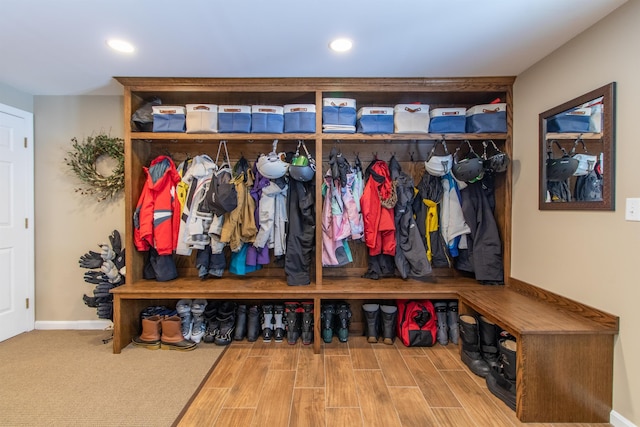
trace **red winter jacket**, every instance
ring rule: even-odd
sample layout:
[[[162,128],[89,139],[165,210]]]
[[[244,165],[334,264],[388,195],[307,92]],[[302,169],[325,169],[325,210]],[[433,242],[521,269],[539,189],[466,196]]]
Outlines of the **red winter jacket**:
[[[134,241],[136,248],[140,251],[147,251],[152,247],[156,249],[159,255],[170,255],[176,249],[180,220],[181,207],[176,192],[176,185],[181,179],[171,158],[166,156],[159,156],[151,162],[150,168],[144,168],[147,177],[134,214]]]
[[[364,227],[364,235],[365,243],[369,249],[369,255],[378,255],[382,253],[394,256],[396,247],[395,233],[394,208],[386,208],[381,205],[381,199],[387,199],[391,197],[393,190],[390,174],[387,164],[383,161],[378,160],[370,165],[368,169],[369,175],[360,200],[363,217]]]

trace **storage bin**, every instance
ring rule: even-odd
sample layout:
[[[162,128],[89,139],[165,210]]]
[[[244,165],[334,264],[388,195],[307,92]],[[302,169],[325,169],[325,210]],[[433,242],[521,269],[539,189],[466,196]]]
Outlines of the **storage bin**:
[[[251,106],[245,105],[220,105],[218,108],[218,122],[219,132],[224,133],[249,133],[251,130]]]
[[[506,122],[506,103],[495,103],[489,104],[477,105],[468,109],[466,112],[466,132],[471,133],[505,133],[507,129]]]
[[[185,111],[185,107],[181,106],[173,106],[161,105],[152,107],[153,123],[153,132],[185,132],[185,124],[186,118]]]
[[[466,108],[462,107],[454,107],[450,108],[437,108],[430,111],[430,116],[429,133],[465,133],[466,129]]]
[[[394,133],[429,133],[429,128],[430,117],[429,114],[429,105],[423,104],[399,104],[394,107]]]
[[[251,108],[251,133],[283,133],[284,127],[284,121],[283,106],[252,105]]]
[[[561,113],[547,119],[547,132],[557,132],[564,133],[568,132],[572,133],[579,132],[589,132],[590,128],[591,112],[591,108],[579,108]]]
[[[356,100],[348,98],[323,98],[323,109],[322,114],[323,132],[330,133],[340,132],[343,133],[355,133],[356,127]]]
[[[186,104],[186,133],[218,133],[218,106],[214,104]]]
[[[393,115],[394,111],[393,107],[363,107],[358,110],[357,117],[357,132],[360,133],[370,134],[385,133],[393,133],[394,125]]]
[[[316,129],[316,108],[315,104],[288,104],[284,106],[284,133],[314,133]]]

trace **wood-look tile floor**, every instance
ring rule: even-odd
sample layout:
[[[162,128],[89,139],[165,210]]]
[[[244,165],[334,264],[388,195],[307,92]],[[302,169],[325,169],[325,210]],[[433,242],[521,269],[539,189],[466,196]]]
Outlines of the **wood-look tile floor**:
[[[406,348],[398,340],[394,345],[370,344],[362,336],[350,336],[347,343],[339,343],[336,337],[331,344],[323,344],[321,354],[315,355],[309,346],[270,342],[233,342],[176,424],[180,426],[259,426],[272,427],[295,426],[305,427],[408,426],[424,427],[431,426],[507,426],[552,427],[556,424],[521,423],[510,409],[487,389],[485,380],[472,374],[460,360],[457,346],[452,345],[423,348]],[[557,424],[563,427],[609,426],[609,424]]]

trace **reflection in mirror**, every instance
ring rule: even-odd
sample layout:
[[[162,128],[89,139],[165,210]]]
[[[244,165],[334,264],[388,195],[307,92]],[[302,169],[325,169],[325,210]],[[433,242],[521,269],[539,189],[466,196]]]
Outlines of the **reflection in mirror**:
[[[614,210],[614,194],[613,169],[615,152],[614,141],[615,82],[609,84],[540,114],[540,193],[539,206],[541,210],[581,209]]]

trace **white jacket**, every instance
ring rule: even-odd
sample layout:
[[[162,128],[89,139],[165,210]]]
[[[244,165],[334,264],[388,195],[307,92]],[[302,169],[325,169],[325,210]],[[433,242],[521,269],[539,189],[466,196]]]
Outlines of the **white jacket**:
[[[285,184],[282,188],[272,180],[271,183],[262,190],[259,206],[259,216],[260,226],[253,246],[259,249],[264,248],[274,248],[274,256],[281,256],[285,254],[286,248],[286,224],[288,220],[287,213],[287,197],[288,185]]]

